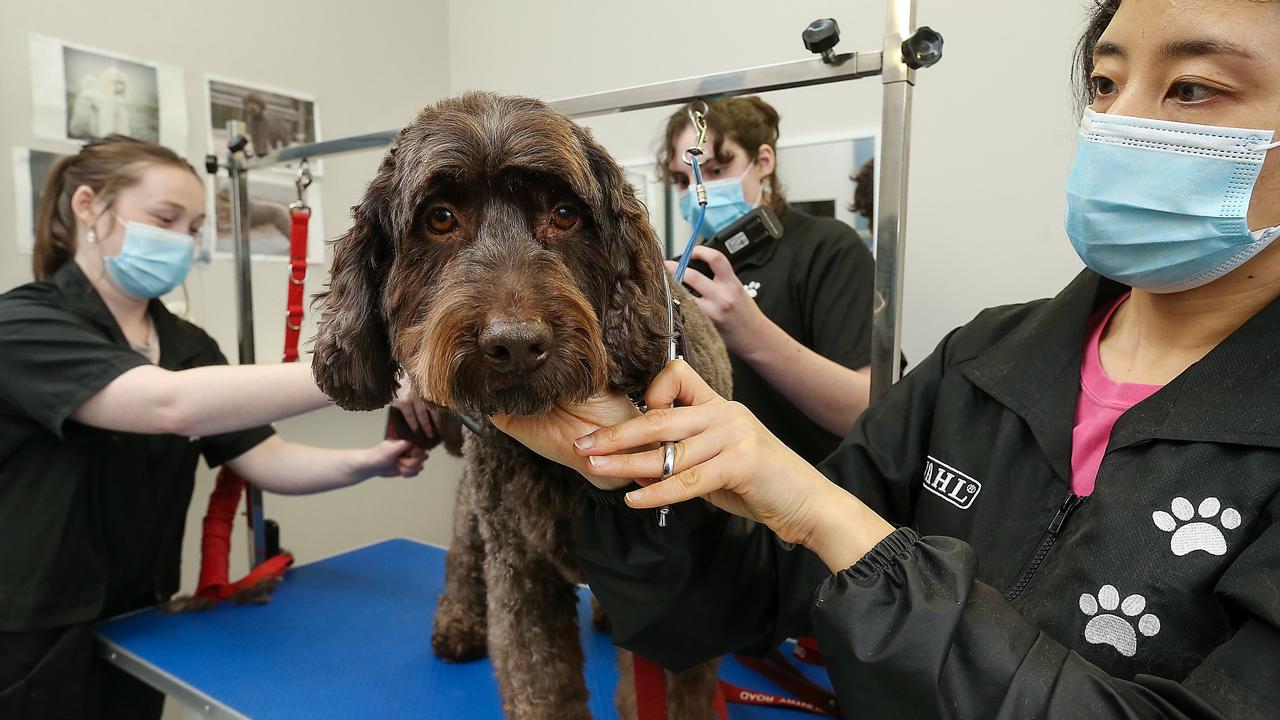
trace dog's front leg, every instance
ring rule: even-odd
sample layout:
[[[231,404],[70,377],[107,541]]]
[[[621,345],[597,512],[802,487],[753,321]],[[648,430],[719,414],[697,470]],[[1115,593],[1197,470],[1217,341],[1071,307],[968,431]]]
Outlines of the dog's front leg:
[[[489,543],[485,563],[489,608],[490,653],[498,680],[505,716],[510,720],[589,720],[583,656],[577,620],[575,588],[544,558],[526,551],[520,537],[513,534],[502,541]]]
[[[718,681],[719,658],[695,666],[679,673],[665,672],[666,697],[669,720],[705,720],[713,715],[715,694]],[[633,656],[630,652],[619,648],[617,653],[620,676],[615,699],[620,720],[636,720],[638,716]]]
[[[453,522],[453,536],[445,564],[445,588],[437,606],[431,643],[436,655],[450,662],[465,662],[483,657],[487,651],[487,608],[484,563],[485,550],[479,527],[479,517],[476,506],[473,469],[467,467],[458,487]]]

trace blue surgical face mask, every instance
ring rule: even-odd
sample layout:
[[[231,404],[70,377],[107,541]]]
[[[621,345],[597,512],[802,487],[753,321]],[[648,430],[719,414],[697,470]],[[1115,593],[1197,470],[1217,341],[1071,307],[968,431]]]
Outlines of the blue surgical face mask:
[[[1067,187],[1066,229],[1073,246],[1086,265],[1103,276],[1138,289],[1159,293],[1173,293],[1205,285],[1243,265],[1280,235],[1280,226],[1250,232],[1246,218],[1254,186],[1268,150],[1278,145],[1271,143],[1273,131],[1207,126],[1097,113],[1088,108],[1083,117]]]
[[[114,283],[126,294],[136,299],[158,298],[175,288],[184,280],[190,269],[194,251],[194,240],[190,235],[135,221],[126,222],[116,219],[125,229],[124,241],[119,255],[103,258],[107,272]]]
[[[743,176],[704,182],[708,200],[706,214],[700,233],[705,238],[712,238],[727,226],[753,209],[759,201],[759,196],[755,204],[745,200],[741,184]],[[695,186],[691,185],[680,198],[680,208],[682,216],[691,225],[695,224],[698,205]],[[761,194],[764,187],[762,183]]]

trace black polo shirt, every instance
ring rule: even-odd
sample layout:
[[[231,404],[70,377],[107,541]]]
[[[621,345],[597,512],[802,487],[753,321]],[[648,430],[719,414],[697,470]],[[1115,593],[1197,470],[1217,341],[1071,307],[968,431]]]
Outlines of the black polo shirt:
[[[780,217],[784,230],[780,239],[740,262],[735,272],[754,297],[764,315],[807,348],[852,370],[870,365],[874,259],[856,231],[838,220],[812,216],[788,207]],[[811,464],[817,464],[836,448],[841,439],[807,417],[745,361],[731,355],[735,399],[748,407],[775,436]]]
[[[270,426],[201,438],[114,432],[83,425],[68,418],[79,405],[126,371],[149,362],[131,349],[114,318],[76,263],[69,262],[50,278],[22,286],[0,296],[0,631],[18,631],[65,625],[104,617],[169,598],[178,588],[181,541],[199,453],[212,467],[239,456],[274,433]],[[173,316],[158,300],[148,307],[160,342],[160,368],[176,370],[227,363],[213,339],[196,326]]]

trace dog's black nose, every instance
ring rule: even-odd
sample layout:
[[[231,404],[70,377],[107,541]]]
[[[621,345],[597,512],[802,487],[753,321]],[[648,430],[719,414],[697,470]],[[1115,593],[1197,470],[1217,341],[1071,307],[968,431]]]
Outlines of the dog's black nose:
[[[489,323],[479,334],[479,345],[487,360],[496,371],[502,373],[531,371],[543,364],[548,356],[552,341],[551,327],[539,320],[499,320]]]

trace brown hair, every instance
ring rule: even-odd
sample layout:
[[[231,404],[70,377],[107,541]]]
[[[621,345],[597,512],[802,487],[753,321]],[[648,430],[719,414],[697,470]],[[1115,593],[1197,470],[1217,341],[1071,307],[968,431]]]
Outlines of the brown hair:
[[[870,225],[874,223],[874,189],[875,171],[874,158],[866,161],[850,179],[854,181],[855,185],[851,204],[848,208],[850,212],[863,215]]]
[[[769,145],[776,150],[779,134],[780,115],[772,106],[755,95],[706,101],[708,109],[706,117],[709,131],[714,133],[712,153],[718,162],[729,163],[734,157],[723,149],[724,139],[730,139],[745,149],[751,161],[755,161],[760,145]],[[672,159],[683,154],[685,148],[672,148],[676,138],[690,125],[689,111],[694,102],[684,106],[669,117],[665,129],[662,143],[657,154],[657,160],[662,176],[670,183],[670,174],[665,170]],[[781,183],[778,177],[776,155],[774,171],[765,181],[766,192],[763,202],[776,212],[780,212],[787,206]]]
[[[199,178],[194,168],[174,151],[157,144],[117,135],[89,143],[76,154],[62,157],[51,168],[43,189],[37,214],[33,259],[33,274],[37,281],[53,274],[75,255],[76,247],[76,218],[71,204],[72,196],[80,186],[88,186],[106,206],[110,206],[119,192],[139,183],[146,167],[153,165],[166,165],[186,169]]]

